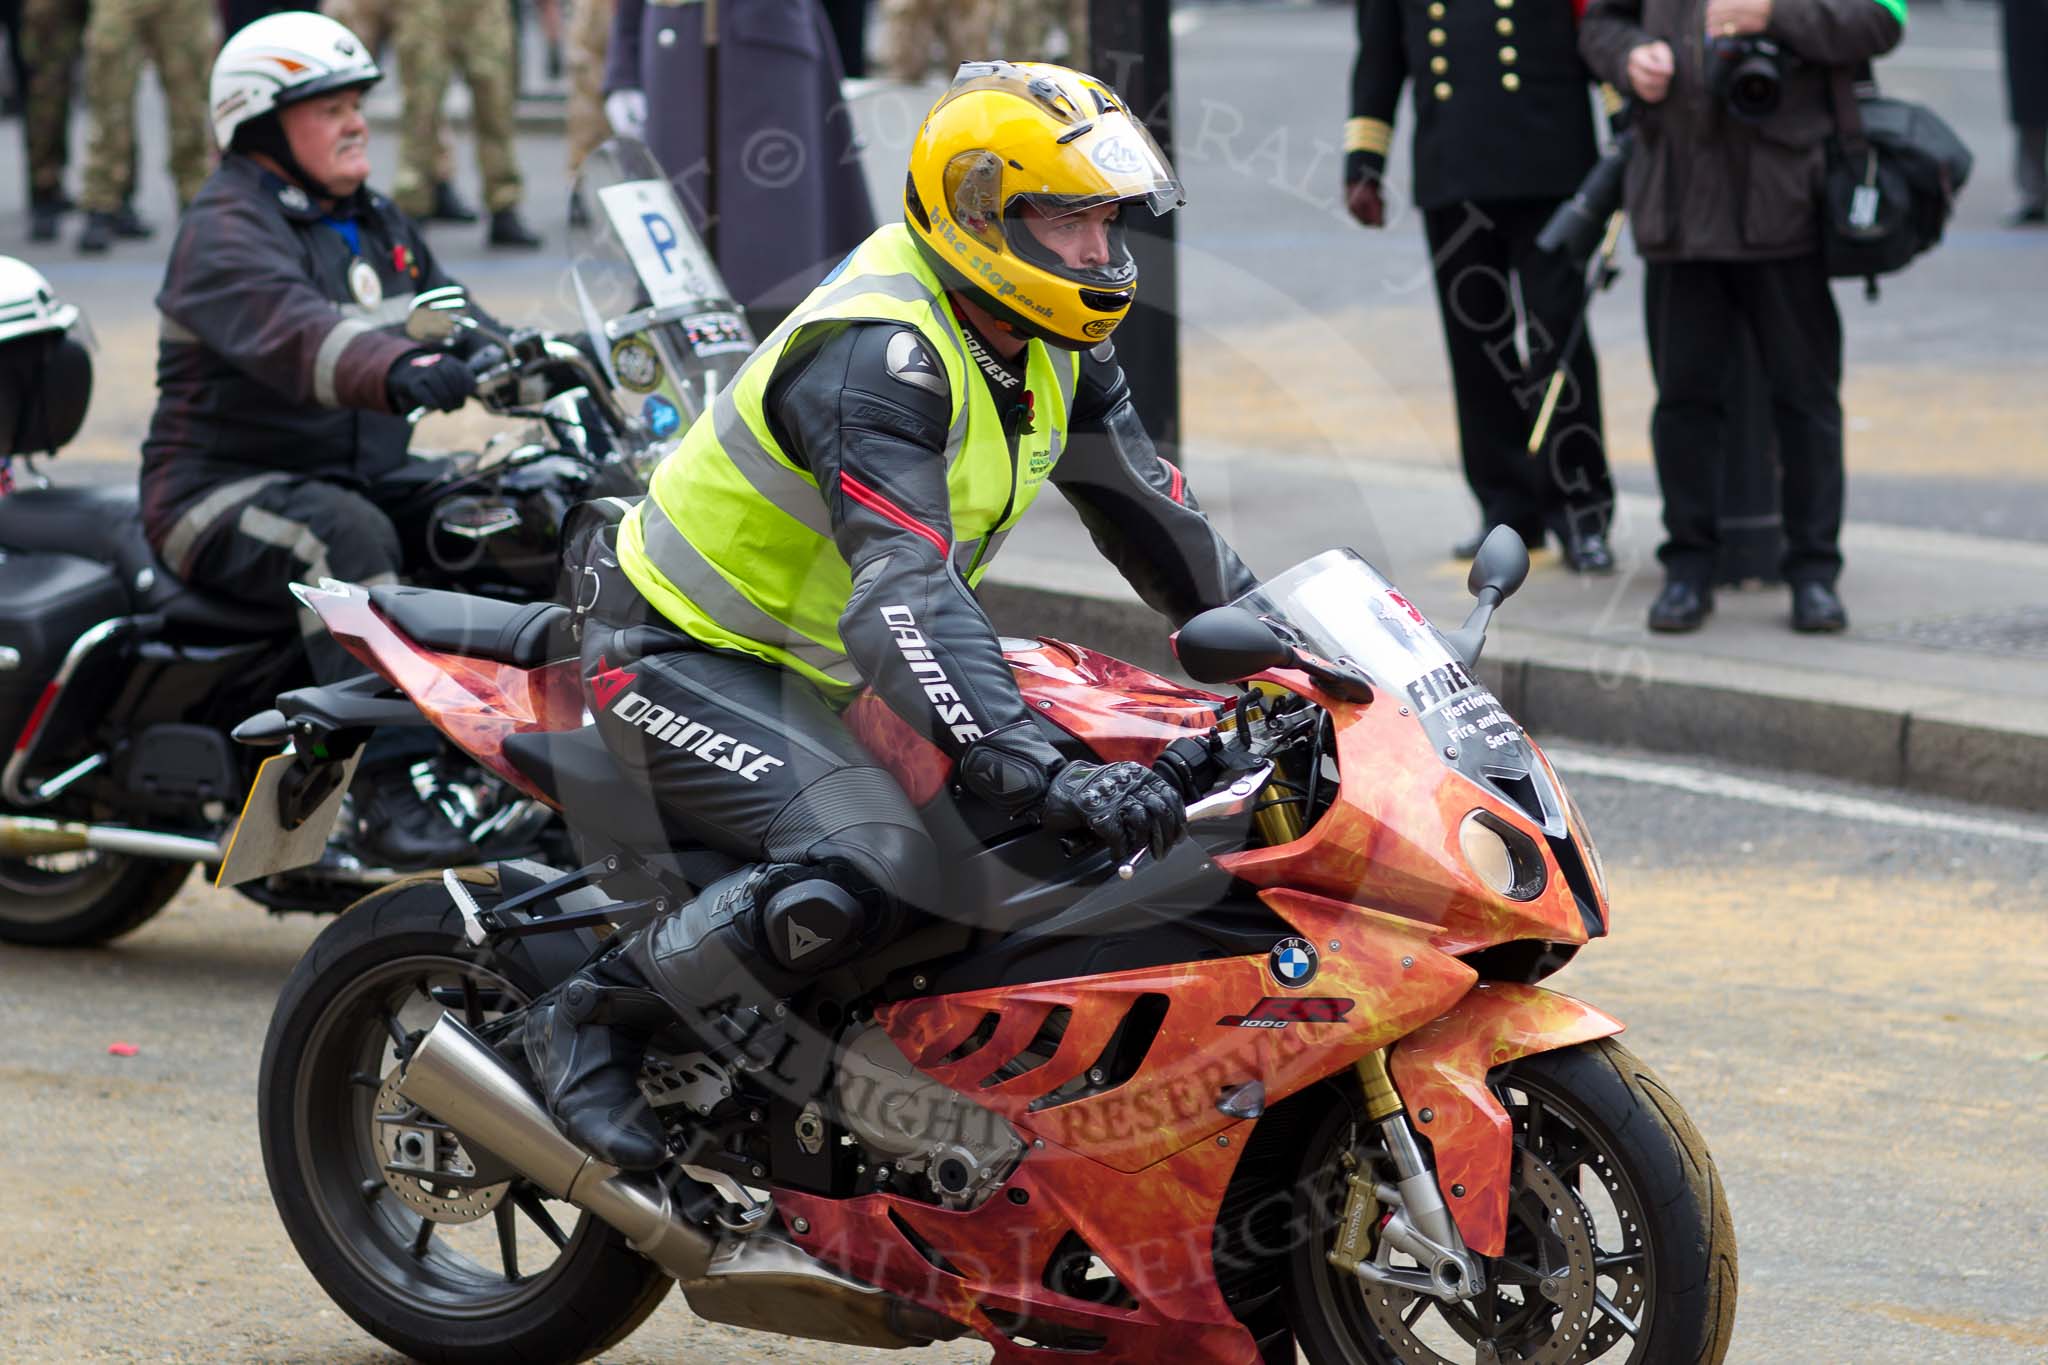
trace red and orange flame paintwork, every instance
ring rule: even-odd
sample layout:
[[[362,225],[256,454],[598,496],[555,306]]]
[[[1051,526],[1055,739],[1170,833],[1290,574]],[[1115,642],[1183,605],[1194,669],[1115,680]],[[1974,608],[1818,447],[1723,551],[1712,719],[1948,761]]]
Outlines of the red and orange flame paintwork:
[[[1523,938],[1578,945],[1587,938],[1571,892],[1556,869],[1536,901],[1512,903],[1478,880],[1458,848],[1459,823],[1477,808],[1542,838],[1523,814],[1441,763],[1423,726],[1391,696],[1359,705],[1327,697],[1299,672],[1276,671],[1265,678],[1329,709],[1341,768],[1336,802],[1313,828],[1291,843],[1216,858],[1320,951],[1319,973],[1303,992],[1276,982],[1263,954],[897,1001],[875,1017],[918,1070],[1001,1116],[1030,1146],[1002,1191],[971,1210],[952,1211],[888,1193],[841,1200],[786,1190],[776,1198],[799,1243],[833,1266],[969,1325],[992,1344],[999,1362],[1041,1357],[1003,1331],[1020,1316],[1100,1341],[1083,1359],[1256,1362],[1256,1345],[1221,1297],[1211,1261],[1213,1227],[1238,1158],[1256,1125],[1217,1108],[1226,1092],[1258,1080],[1270,1106],[1389,1047],[1391,1072],[1416,1129],[1431,1139],[1440,1184],[1468,1244],[1481,1255],[1502,1253],[1512,1157],[1509,1118],[1485,1082],[1491,1067],[1620,1031],[1621,1024],[1587,1004],[1532,986],[1481,982],[1460,955]],[[409,643],[358,594],[314,603],[341,642],[404,689],[443,732],[504,777],[530,790],[501,754],[508,733],[581,724],[581,687],[573,663],[529,671],[431,653]],[[1214,725],[1222,699],[1073,645],[1044,640],[1010,655],[1026,700],[1105,758],[1149,761],[1177,736]],[[871,697],[852,706],[846,722],[920,805],[937,798],[949,777],[946,758]],[[1033,1107],[1099,1062],[1115,1027],[1141,996],[1165,996],[1165,1018],[1137,1073],[1107,1091]],[[1116,1275],[1136,1306],[1110,1306],[1058,1293],[1043,1282],[1048,1258],[1071,1231]],[[1249,1029],[1222,1024],[1270,995],[1351,1000],[1342,1021]],[[1051,1059],[1007,1080],[994,1077],[1061,1007],[1071,1013]],[[956,1057],[990,1012],[998,1021],[986,1042]]]

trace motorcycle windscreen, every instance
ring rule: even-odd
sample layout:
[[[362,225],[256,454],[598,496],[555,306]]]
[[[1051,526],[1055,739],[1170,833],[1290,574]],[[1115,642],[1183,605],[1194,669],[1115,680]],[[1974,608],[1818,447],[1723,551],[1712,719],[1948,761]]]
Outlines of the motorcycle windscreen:
[[[1238,601],[1304,651],[1362,670],[1380,688],[1414,709],[1443,761],[1468,778],[1495,791],[1530,814],[1553,837],[1566,832],[1564,801],[1522,730],[1495,695],[1475,677],[1441,633],[1394,585],[1351,549],[1329,550],[1266,582]]]
[[[755,338],[659,164],[642,142],[613,138],[590,153],[580,168],[574,192],[587,221],[571,233],[573,284],[594,351],[604,365],[625,411],[639,415],[660,444],[678,440],[755,347]]]

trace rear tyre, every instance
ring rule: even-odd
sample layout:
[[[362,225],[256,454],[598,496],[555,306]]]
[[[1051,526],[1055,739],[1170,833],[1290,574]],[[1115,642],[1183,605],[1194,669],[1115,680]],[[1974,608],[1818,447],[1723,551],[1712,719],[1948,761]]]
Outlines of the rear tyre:
[[[1452,1303],[1364,1282],[1327,1262],[1345,1202],[1346,1152],[1373,1160],[1375,1139],[1354,1108],[1334,1102],[1307,1142],[1295,1190],[1295,1214],[1306,1234],[1292,1248],[1283,1294],[1297,1339],[1312,1365],[1466,1365],[1470,1362],[1523,1361],[1546,1365],[1718,1365],[1728,1351],[1735,1313],[1738,1268],[1732,1223],[1717,1171],[1696,1127],[1653,1073],[1612,1038],[1518,1060],[1489,1078],[1514,1127],[1515,1161],[1505,1255],[1484,1259],[1489,1288],[1468,1302]]]
[[[192,864],[94,851],[0,860],[0,940],[19,944],[52,947],[80,947],[103,943],[131,932],[156,915],[177,893],[191,873]]]
[[[625,1338],[657,1307],[673,1282],[602,1223],[518,1180],[481,1189],[459,1183],[467,1156],[456,1137],[410,1107],[393,1089],[398,1046],[448,1011],[488,1037],[491,1024],[577,969],[596,942],[587,933],[544,935],[492,954],[470,947],[440,877],[430,874],[383,888],[351,907],[319,935],[282,989],[261,1060],[258,1103],[262,1152],[275,1204],[300,1257],[327,1294],[367,1332],[414,1359],[477,1365],[584,1360]],[[423,1150],[454,1182],[390,1176],[388,1164],[419,1165]],[[495,886],[473,885],[480,903],[496,900]]]

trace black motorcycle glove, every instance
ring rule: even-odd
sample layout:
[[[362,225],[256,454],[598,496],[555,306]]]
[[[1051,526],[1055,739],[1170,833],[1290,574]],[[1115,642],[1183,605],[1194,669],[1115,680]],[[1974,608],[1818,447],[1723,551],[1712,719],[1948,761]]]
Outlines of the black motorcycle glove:
[[[402,415],[422,407],[437,411],[452,411],[459,408],[476,389],[475,377],[468,365],[460,358],[444,353],[416,353],[400,358],[388,372],[386,383],[393,411]]]
[[[1166,780],[1148,768],[1133,762],[1097,764],[1077,760],[1069,763],[1053,776],[1043,802],[1043,824],[1058,833],[1086,827],[1123,862],[1148,847],[1155,859],[1163,858],[1187,828],[1184,800]]]

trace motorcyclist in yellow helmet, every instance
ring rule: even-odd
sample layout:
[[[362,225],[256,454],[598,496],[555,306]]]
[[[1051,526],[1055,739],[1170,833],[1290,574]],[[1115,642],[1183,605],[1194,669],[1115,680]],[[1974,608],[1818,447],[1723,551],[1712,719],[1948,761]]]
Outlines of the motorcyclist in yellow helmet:
[[[925,120],[911,155],[903,221],[874,232],[769,336],[654,475],[650,495],[593,554],[584,659],[588,703],[610,747],[647,779],[670,823],[740,863],[535,1005],[525,1033],[527,1051],[562,1131],[609,1163],[627,1169],[658,1165],[665,1142],[635,1083],[648,1034],[677,1014],[707,1050],[771,1055],[779,1045],[776,1003],[819,975],[887,943],[914,913],[938,910],[939,860],[923,821],[899,786],[839,724],[835,712],[864,684],[954,761],[953,784],[992,819],[1093,834],[1121,858],[1145,847],[1161,857],[1184,830],[1186,787],[1136,763],[1076,758],[1027,709],[972,588],[1044,482],[1056,484],[1143,599],[1176,622],[1252,590],[1257,581],[1199,511],[1181,473],[1157,455],[1134,410],[1109,337],[1131,307],[1138,283],[1123,218],[1178,207],[1182,189],[1146,129],[1102,81],[1055,65],[967,63]]]

